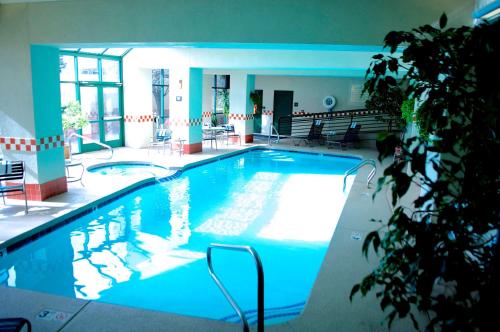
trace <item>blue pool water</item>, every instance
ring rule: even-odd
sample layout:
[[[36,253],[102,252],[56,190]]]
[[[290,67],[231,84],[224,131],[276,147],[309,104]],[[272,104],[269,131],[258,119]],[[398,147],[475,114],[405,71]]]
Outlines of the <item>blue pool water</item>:
[[[175,179],[136,190],[30,243],[0,259],[0,284],[66,296],[189,315],[238,322],[237,317],[208,274],[206,259],[207,246],[211,243],[251,245],[259,252],[264,267],[266,324],[281,322],[299,315],[305,305],[348,194],[342,192],[343,173],[360,161],[354,158],[344,158],[270,150],[256,150],[186,170]],[[255,322],[256,296],[256,273],[254,263],[248,254],[218,250],[213,253],[214,269],[244,310],[248,311],[250,322]],[[348,178],[348,190],[354,178]]]
[[[94,173],[99,175],[108,176],[125,176],[141,174],[151,174],[155,176],[166,176],[169,171],[165,168],[160,166],[147,163],[145,163],[119,162],[121,163],[116,163],[92,166],[87,169],[89,173]]]

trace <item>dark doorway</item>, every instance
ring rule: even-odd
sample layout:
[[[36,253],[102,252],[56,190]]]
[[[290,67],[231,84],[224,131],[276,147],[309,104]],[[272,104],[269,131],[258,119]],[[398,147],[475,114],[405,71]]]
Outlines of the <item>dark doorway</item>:
[[[273,123],[275,127],[279,132],[280,135],[291,135],[291,121],[282,121],[278,127],[279,118],[286,116],[291,116],[293,107],[293,91],[274,91],[274,100],[273,109],[274,113],[273,118]]]
[[[256,108],[254,105],[254,131],[252,132],[260,134],[261,133],[262,123],[262,101],[259,106],[258,104]],[[264,100],[263,99],[263,90],[255,90],[255,91],[259,96],[260,101]]]

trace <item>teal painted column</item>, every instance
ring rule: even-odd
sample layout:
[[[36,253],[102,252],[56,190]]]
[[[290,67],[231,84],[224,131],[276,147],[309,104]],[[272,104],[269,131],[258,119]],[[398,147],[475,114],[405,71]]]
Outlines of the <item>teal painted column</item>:
[[[31,62],[34,124],[36,144],[36,152],[37,166],[35,171],[37,175],[37,183],[32,185],[33,198],[43,200],[51,196],[67,191],[67,186],[65,172],[65,165],[63,147],[63,135],[61,115],[60,94],[59,66],[59,51],[57,47],[32,45],[31,48]]]

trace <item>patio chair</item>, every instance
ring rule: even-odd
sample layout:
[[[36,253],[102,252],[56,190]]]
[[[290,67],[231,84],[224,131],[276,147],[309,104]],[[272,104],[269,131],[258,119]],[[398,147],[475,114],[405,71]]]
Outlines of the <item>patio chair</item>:
[[[171,143],[172,133],[170,129],[160,128],[158,130],[157,128],[155,135],[152,140],[149,146],[148,152],[148,154],[150,149],[155,148],[162,148],[163,150],[163,154],[165,151],[165,147],[169,144],[171,149]]]
[[[300,145],[300,142],[303,141],[307,144],[312,145],[313,142],[316,141],[320,144],[323,139],[322,131],[324,126],[324,122],[321,120],[313,120],[309,131],[308,136],[292,136],[292,139],[295,145]]]
[[[232,137],[237,137],[239,141],[240,146],[241,144],[241,136],[235,132],[235,128],[233,124],[228,124],[224,125],[225,129],[225,133],[224,137],[226,140],[227,146],[229,143],[229,138]]]
[[[25,184],[25,168],[24,161],[0,161],[0,193],[2,197],[5,206],[5,196],[15,195],[19,195],[23,194],[25,202],[25,214],[28,214],[27,198]],[[9,181],[15,181],[17,180],[21,180],[21,183],[12,183]]]
[[[31,332],[31,329],[32,330],[30,321],[24,318],[3,318],[1,319],[0,320],[0,331],[3,332],[17,332],[24,331]]]
[[[213,148],[213,144],[215,141],[215,148],[217,151],[217,131],[213,129],[210,127],[211,128],[202,129],[202,141],[210,141],[211,148]]]
[[[332,147],[333,146],[338,146],[342,149],[348,145],[351,144],[355,145],[355,144],[359,143],[360,139],[359,138],[359,133],[361,128],[361,124],[356,124],[356,122],[353,122],[349,127],[346,132],[342,140],[335,140],[333,136],[327,136],[327,140],[326,143],[328,148]]]

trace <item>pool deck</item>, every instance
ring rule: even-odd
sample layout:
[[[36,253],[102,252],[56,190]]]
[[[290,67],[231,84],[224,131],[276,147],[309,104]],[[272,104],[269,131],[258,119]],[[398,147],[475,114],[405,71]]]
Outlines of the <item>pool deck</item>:
[[[372,218],[387,219],[392,212],[386,192],[380,193],[372,200],[373,188],[367,188],[366,179],[370,169],[364,166],[358,172],[317,278],[303,313],[299,317],[282,324],[266,326],[266,331],[387,331],[386,327],[381,324],[384,316],[374,295],[364,298],[356,297],[352,304],[348,299],[352,286],[361,280],[376,263],[376,259],[366,260],[361,254],[361,247],[365,236],[379,225],[368,221]],[[241,331],[241,325],[211,320],[138,309],[90,301],[62,297],[19,289],[0,287],[0,317],[24,317],[30,320],[35,331],[235,331]],[[151,173],[124,177],[119,181],[112,181],[102,176],[85,172],[82,183],[76,182],[68,184],[68,192],[41,202],[29,202],[29,215],[24,215],[24,201],[7,199],[7,206],[0,205],[0,248],[7,247],[50,226],[59,220],[75,214],[78,209],[101,202],[110,194],[123,191],[139,182],[155,181]],[[186,165],[254,146],[265,145],[257,144],[232,145],[215,150],[206,147],[203,153],[182,156],[143,149],[117,148],[112,160],[99,159],[106,155],[102,152],[83,154],[75,157],[83,162],[86,167],[101,163],[120,161],[149,161],[158,165],[176,169]],[[277,144],[273,144],[272,148],[356,156],[376,160],[377,152],[372,148],[351,149],[342,151],[321,146],[308,147],[291,145],[287,141]],[[62,313],[58,318],[46,319],[36,317],[39,313],[48,309]],[[411,329],[407,321],[395,321],[392,331],[406,331]],[[382,174],[384,167],[377,162],[377,173],[373,182]]]

